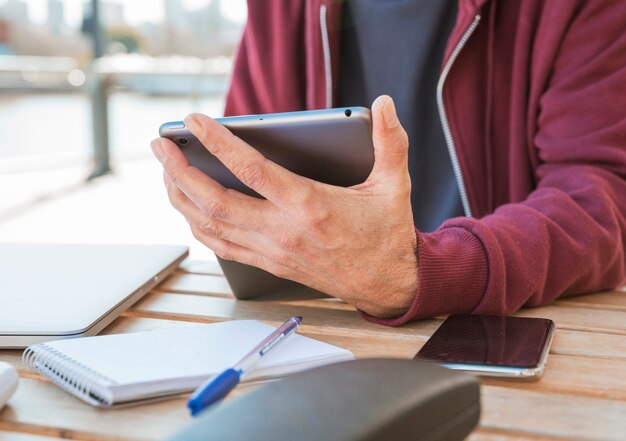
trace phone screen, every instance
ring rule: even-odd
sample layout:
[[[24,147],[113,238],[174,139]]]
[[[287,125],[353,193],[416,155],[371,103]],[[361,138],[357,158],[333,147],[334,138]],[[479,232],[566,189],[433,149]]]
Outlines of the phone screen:
[[[415,358],[451,363],[529,368],[539,365],[554,324],[551,320],[536,318],[487,316],[463,314],[449,316],[418,353]]]

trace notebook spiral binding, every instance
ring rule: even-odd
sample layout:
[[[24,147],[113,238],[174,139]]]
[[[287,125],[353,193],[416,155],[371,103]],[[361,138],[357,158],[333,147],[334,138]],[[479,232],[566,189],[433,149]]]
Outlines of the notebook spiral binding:
[[[44,343],[31,346],[25,350],[22,356],[24,364],[50,379],[57,385],[92,405],[99,406],[111,404],[112,398],[104,387],[116,384],[113,380],[103,375],[65,355]]]

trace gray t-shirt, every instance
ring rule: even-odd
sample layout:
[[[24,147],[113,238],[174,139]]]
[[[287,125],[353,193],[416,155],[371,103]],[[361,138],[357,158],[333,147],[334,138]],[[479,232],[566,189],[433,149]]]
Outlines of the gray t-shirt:
[[[338,106],[361,106],[370,107],[376,97],[383,94],[390,95],[394,100],[399,118],[409,137],[409,169],[412,185],[411,203],[416,227],[425,232],[434,231],[445,219],[463,215],[461,200],[442,129],[436,102],[436,87],[439,76],[446,43],[455,22],[457,8],[455,0],[349,0],[345,3],[341,41],[338,98]]]

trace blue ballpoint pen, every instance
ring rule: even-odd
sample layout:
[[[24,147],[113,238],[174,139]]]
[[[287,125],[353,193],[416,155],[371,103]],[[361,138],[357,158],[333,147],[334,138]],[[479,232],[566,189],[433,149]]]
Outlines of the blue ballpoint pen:
[[[191,416],[195,416],[208,406],[222,399],[239,383],[241,378],[255,367],[259,360],[284,341],[298,329],[302,321],[302,317],[296,316],[287,321],[268,336],[231,368],[227,369],[221,373],[210,378],[203,384],[195,390],[188,400],[187,405],[191,412]]]

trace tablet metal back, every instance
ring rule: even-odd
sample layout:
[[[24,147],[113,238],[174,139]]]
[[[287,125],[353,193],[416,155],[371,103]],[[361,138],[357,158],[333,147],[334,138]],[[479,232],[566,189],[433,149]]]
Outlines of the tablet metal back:
[[[347,187],[365,181],[372,169],[374,156],[371,133],[371,119],[369,109],[358,107],[230,117],[216,119],[237,136],[258,150],[267,158],[295,173],[318,181],[334,185]],[[172,122],[161,125],[160,135],[173,141],[181,148],[192,165],[198,168],[225,186],[250,195],[259,196],[243,184],[186,129],[183,122]]]
[[[237,136],[258,150],[267,158],[299,175],[332,185],[347,187],[364,182],[371,172],[374,162],[374,151],[372,141],[371,115],[369,109],[360,107],[229,117],[216,119]],[[281,295],[292,298],[324,295],[297,283],[278,278],[262,270],[235,262],[219,259],[220,264],[235,296],[241,300],[268,294]],[[259,197],[257,193],[245,186],[186,129],[183,122],[172,122],[161,125],[160,135],[173,141],[181,148],[191,164],[225,186],[249,195]]]

